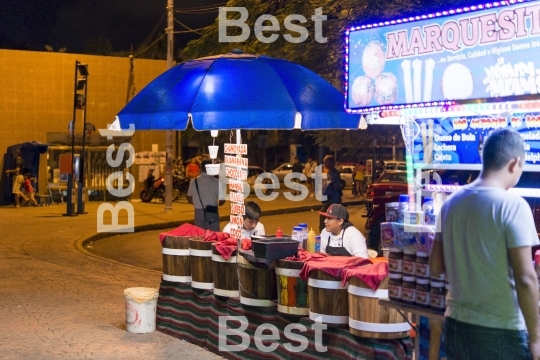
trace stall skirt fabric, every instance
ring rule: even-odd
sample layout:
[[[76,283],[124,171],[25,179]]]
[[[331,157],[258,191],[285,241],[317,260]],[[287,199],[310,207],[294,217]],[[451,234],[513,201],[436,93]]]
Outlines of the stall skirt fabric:
[[[278,313],[275,307],[255,307],[242,305],[238,299],[215,296],[211,291],[192,289],[190,284],[162,281],[159,292],[157,312],[157,330],[207,349],[228,359],[334,359],[412,359],[412,342],[410,338],[390,340],[367,339],[353,336],[345,329],[330,328],[322,331],[323,337],[322,345],[328,347],[326,352],[317,351],[315,345],[315,333],[311,328],[311,322],[305,318],[285,317]],[[249,321],[249,326],[245,331],[250,337],[249,348],[239,352],[219,351],[219,316],[245,316]],[[256,328],[263,323],[272,324],[279,329],[279,346],[273,352],[264,352],[258,349],[253,338]],[[307,337],[309,343],[307,348],[299,353],[289,351],[282,345],[288,343],[298,348],[299,343],[286,338],[284,334],[284,328],[291,323],[300,323],[308,329],[304,332],[294,331],[294,333]],[[228,344],[240,344],[240,338],[236,336],[228,336]],[[228,322],[228,328],[239,328],[239,322]],[[265,345],[269,346],[272,342],[264,341]],[[271,334],[267,329],[264,334]]]

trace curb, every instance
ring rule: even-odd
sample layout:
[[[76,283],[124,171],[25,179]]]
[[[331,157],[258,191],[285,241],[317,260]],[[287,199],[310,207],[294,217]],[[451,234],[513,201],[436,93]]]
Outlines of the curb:
[[[116,264],[125,266],[140,270],[143,270],[161,274],[161,272],[124,263],[97,255],[87,250],[86,247],[90,242],[94,242],[115,236],[121,236],[127,233],[103,232],[81,237],[74,242],[75,249],[88,256]],[[155,230],[175,228],[185,223],[193,224],[194,220],[180,220],[176,221],[172,221],[135,226],[133,233],[136,233]],[[261,216],[268,216],[320,210],[323,205],[310,205],[298,207],[263,211]],[[352,201],[343,202],[342,205],[347,206],[361,205],[365,204],[366,200],[354,200]],[[225,216],[220,216],[220,221],[229,221],[229,215]]]

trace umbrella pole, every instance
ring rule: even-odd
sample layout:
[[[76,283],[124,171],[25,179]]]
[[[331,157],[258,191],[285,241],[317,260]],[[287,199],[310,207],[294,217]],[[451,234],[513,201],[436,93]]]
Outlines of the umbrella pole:
[[[173,138],[172,130],[167,130],[166,135],[166,158],[165,181],[165,213],[172,213],[172,192],[173,188],[172,173],[172,136]],[[174,0],[167,0],[167,15],[168,19],[167,28],[167,70],[173,67],[173,52],[174,30]]]

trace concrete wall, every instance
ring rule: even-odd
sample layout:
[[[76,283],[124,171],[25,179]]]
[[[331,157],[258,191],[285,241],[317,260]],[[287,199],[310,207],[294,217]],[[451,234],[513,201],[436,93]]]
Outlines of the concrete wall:
[[[126,103],[130,66],[129,58],[124,58],[60,53],[7,50],[0,49],[0,170],[3,165],[3,156],[7,147],[19,143],[30,141],[46,142],[46,132],[67,132],[67,127],[73,116],[73,99],[75,76],[75,60],[88,65],[87,122],[91,122],[99,129],[112,122],[117,114]],[[136,93],[166,70],[166,60],[154,60],[134,59],[134,89]],[[132,143],[137,151],[151,150],[151,144],[159,144],[160,151],[165,151],[165,131],[136,131]],[[82,134],[82,111],[77,110],[76,121],[76,133]]]

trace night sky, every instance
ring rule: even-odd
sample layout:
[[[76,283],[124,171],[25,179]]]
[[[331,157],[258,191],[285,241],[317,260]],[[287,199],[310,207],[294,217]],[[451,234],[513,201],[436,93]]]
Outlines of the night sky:
[[[102,37],[109,39],[113,51],[130,50],[132,45],[135,50],[145,40],[152,41],[162,34],[166,23],[166,0],[0,0],[0,48],[45,51],[45,44],[51,45],[55,51],[66,46],[69,53],[83,53],[88,39]],[[175,13],[175,18],[192,28],[200,28],[211,24],[217,16],[217,11],[210,13],[192,15]],[[226,4],[226,0],[175,0],[175,9],[199,8],[207,6]],[[175,35],[176,43],[181,45],[198,35],[188,36]],[[174,23],[175,31],[184,30],[179,23]]]

